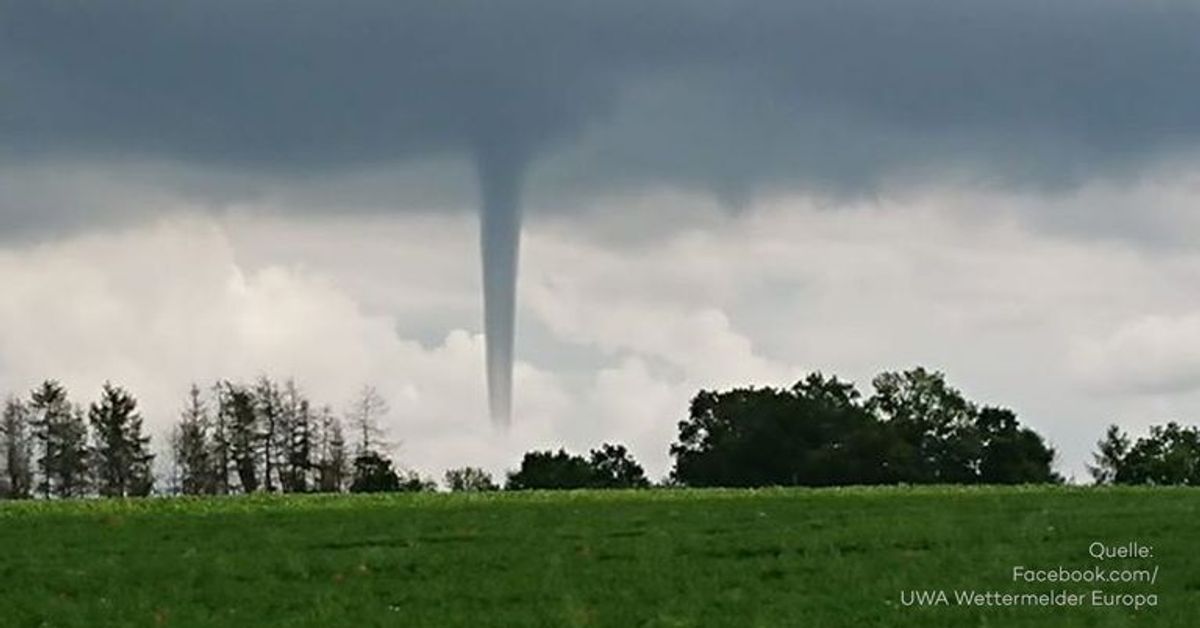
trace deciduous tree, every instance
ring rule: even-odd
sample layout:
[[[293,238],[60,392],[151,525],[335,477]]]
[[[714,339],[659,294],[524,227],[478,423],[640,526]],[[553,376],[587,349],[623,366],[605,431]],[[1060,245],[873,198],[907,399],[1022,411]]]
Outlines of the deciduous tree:
[[[556,452],[548,451],[534,451],[525,453],[519,469],[515,471],[510,471],[507,478],[506,489],[511,490],[541,489],[577,489],[590,487],[593,480],[592,468],[586,459],[560,449]]]
[[[355,456],[361,456],[366,453],[377,453],[387,447],[384,441],[384,431],[381,424],[389,409],[386,401],[374,386],[367,385],[363,387],[347,415],[347,422],[356,439]]]
[[[644,470],[628,451],[624,445],[604,443],[600,448],[591,451],[589,463],[593,474],[592,485],[598,488],[647,488],[650,484],[645,475]]]
[[[393,468],[393,462],[377,452],[369,451],[356,457],[354,461],[354,477],[349,491],[357,493],[394,492],[400,490],[400,477]]]
[[[444,475],[444,483],[451,492],[478,492],[495,491],[499,488],[495,483],[490,473],[480,468],[474,467],[463,467],[447,470]]]

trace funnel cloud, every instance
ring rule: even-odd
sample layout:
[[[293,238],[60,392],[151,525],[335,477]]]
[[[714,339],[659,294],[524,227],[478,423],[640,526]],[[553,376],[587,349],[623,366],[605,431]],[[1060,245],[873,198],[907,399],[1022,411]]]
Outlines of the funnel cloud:
[[[512,380],[515,322],[516,282],[519,259],[521,219],[520,193],[524,164],[518,152],[505,152],[504,147],[482,146],[477,152],[477,166],[481,199],[480,234],[484,303],[484,320],[489,413],[495,425],[506,428],[510,424],[512,413]]]

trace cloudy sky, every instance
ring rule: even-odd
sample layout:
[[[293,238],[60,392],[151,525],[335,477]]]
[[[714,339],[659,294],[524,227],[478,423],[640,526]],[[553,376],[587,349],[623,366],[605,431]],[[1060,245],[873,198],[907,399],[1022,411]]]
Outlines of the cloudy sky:
[[[59,377],[84,401],[108,378],[138,393],[148,422],[161,432],[173,421],[189,383],[222,377],[293,376],[317,399],[343,409],[360,386],[374,383],[391,403],[388,426],[402,463],[432,473],[468,462],[501,471],[529,448],[564,445],[581,451],[610,439],[626,442],[655,477],[668,470],[667,448],[695,390],[749,383],[787,385],[811,369],[835,373],[867,389],[873,373],[920,364],[940,369],[973,399],[1012,407],[1059,448],[1061,470],[1083,479],[1088,452],[1109,421],[1131,427],[1200,416],[1200,214],[1200,81],[1200,3],[1138,0],[886,0],[583,2],[430,3],[289,1],[63,2],[0,0],[0,389],[22,393],[43,377]],[[512,429],[498,432],[487,418],[479,214],[496,188],[523,211]]]

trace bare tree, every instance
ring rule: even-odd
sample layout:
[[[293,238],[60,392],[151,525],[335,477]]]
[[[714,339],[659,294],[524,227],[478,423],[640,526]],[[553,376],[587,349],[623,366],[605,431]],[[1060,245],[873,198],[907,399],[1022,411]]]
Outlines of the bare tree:
[[[381,420],[385,417],[389,409],[386,401],[374,386],[368,385],[363,387],[347,416],[347,421],[356,436],[356,457],[385,448],[387,445],[383,439],[384,431],[380,425]]]
[[[13,499],[25,499],[31,496],[33,481],[32,446],[29,423],[29,410],[21,400],[15,397],[9,397],[5,403],[3,414],[0,420],[0,455],[4,455],[4,484],[1,488],[4,496]]]
[[[478,492],[495,491],[499,488],[495,483],[490,473],[480,468],[472,467],[464,467],[447,470],[444,475],[444,483],[451,492]]]
[[[317,421],[318,477],[318,489],[323,492],[340,492],[345,489],[350,472],[350,463],[341,422],[329,407],[325,406],[321,410]]]

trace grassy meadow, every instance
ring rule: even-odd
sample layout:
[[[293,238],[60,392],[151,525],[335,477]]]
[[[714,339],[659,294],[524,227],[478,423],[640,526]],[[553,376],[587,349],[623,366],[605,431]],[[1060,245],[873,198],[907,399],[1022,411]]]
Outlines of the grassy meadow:
[[[0,503],[0,626],[348,626],[657,626],[1195,626],[1200,615],[1200,492],[1191,489],[975,488],[900,488],[539,492],[512,494],[398,494],[375,496],[260,496],[199,499]],[[1103,590],[1157,595],[1156,607],[986,607],[903,605],[902,590],[1034,592]],[[1104,561],[1104,568],[1159,568],[1155,584],[1073,584],[1012,582],[1013,566],[1089,568],[1099,563],[1087,554],[1093,541],[1119,545],[1134,541],[1152,547],[1152,559]]]

